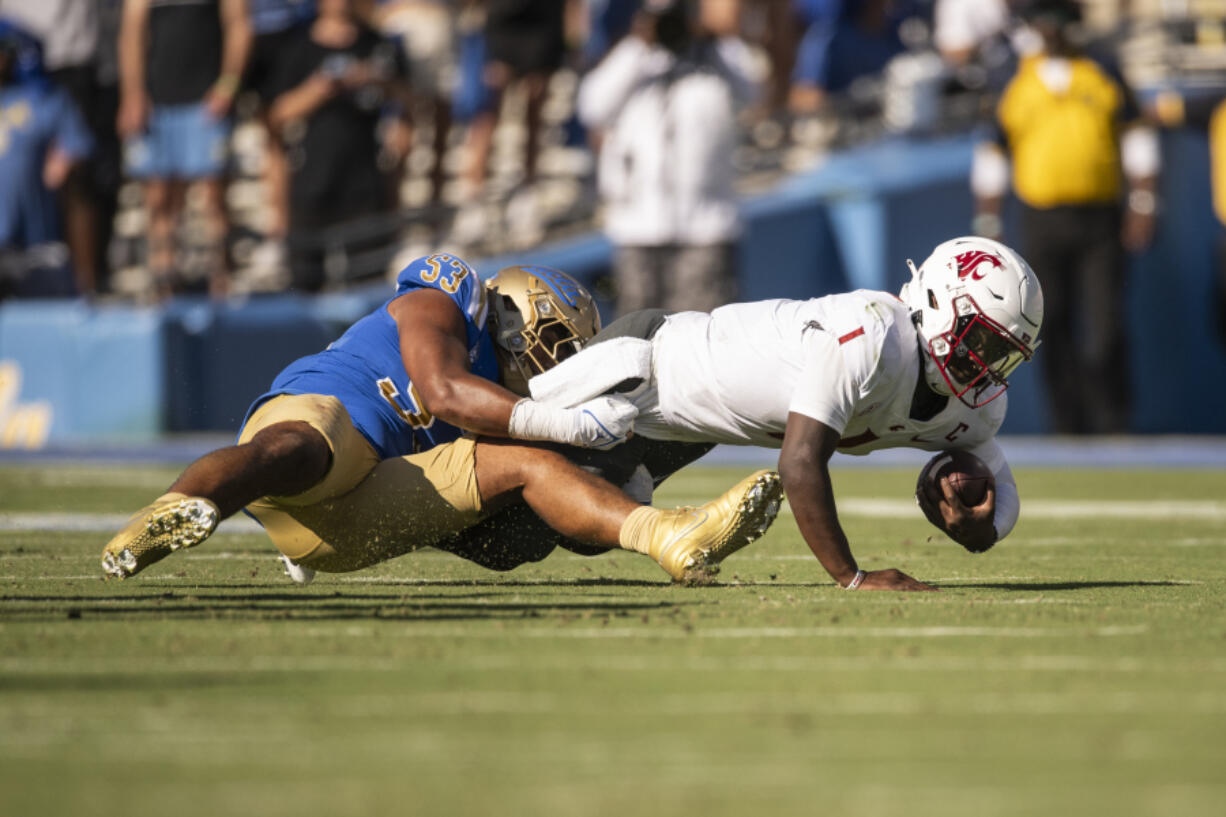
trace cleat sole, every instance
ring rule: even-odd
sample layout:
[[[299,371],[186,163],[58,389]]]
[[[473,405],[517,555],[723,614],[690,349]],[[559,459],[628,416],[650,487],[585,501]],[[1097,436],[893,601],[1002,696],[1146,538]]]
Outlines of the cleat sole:
[[[130,533],[121,533],[116,539],[128,538],[120,546],[114,539],[104,552],[101,563],[105,576],[123,579],[133,575],[177,550],[198,545],[210,536],[219,522],[218,511],[212,503],[204,499],[188,497],[151,511],[142,528]]]

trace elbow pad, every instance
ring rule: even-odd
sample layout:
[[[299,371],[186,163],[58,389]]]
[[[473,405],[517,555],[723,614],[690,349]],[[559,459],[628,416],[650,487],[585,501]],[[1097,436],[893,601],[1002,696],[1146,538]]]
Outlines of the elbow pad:
[[[1004,539],[1012,530],[1020,516],[1020,503],[1016,483],[1009,481],[1001,481],[996,484],[996,498],[994,514],[994,524],[997,535],[997,542]]]

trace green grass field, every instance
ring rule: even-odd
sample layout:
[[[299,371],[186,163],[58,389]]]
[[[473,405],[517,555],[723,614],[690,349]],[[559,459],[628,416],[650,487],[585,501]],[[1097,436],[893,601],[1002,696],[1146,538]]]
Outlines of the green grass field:
[[[127,583],[101,581],[97,556],[116,521],[164,490],[177,468],[80,466],[0,467],[0,814],[25,817],[64,815],[705,815],[1221,815],[1226,803],[1226,471],[1018,470],[1024,516],[1012,536],[990,553],[975,557],[936,535],[908,500],[915,475],[910,470],[841,469],[835,476],[845,525],[863,567],[896,567],[940,585],[943,593],[907,595],[842,592],[823,574],[785,512],[765,539],[729,560],[715,587],[680,588],[645,558],[622,553],[588,560],[563,553],[506,575],[487,572],[427,550],[360,574],[321,577],[306,589],[288,583],[261,533],[226,526],[202,548],[178,554]],[[739,470],[695,468],[678,475],[657,497],[668,505],[713,496],[740,475]]]

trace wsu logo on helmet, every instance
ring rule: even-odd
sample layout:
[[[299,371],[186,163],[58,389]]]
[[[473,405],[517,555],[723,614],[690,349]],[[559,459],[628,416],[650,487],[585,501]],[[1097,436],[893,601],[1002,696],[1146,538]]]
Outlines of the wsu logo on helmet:
[[[977,281],[986,277],[993,268],[1003,268],[1003,263],[999,257],[991,253],[980,250],[963,252],[955,256],[957,266],[957,274],[959,279],[964,279],[968,276]],[[986,268],[982,265],[986,264],[991,265]]]

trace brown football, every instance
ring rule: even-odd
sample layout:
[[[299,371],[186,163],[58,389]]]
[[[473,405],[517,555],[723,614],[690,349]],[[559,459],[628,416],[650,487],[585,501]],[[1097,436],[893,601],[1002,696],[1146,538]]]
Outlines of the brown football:
[[[976,456],[964,450],[949,450],[938,454],[928,461],[920,473],[916,490],[923,491],[930,501],[937,503],[944,499],[939,482],[941,477],[950,477],[954,488],[965,506],[975,506],[982,502],[990,485],[994,488],[994,476],[986,464]]]

